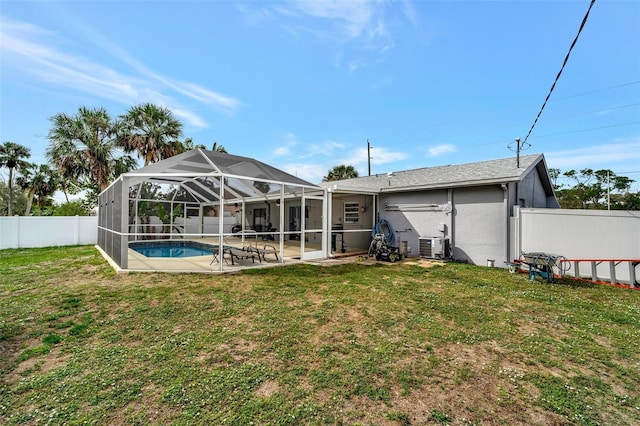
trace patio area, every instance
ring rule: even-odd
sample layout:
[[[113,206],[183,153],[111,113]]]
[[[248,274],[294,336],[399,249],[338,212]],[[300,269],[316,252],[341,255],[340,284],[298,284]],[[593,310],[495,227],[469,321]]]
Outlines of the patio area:
[[[249,268],[269,268],[284,265],[289,265],[305,262],[300,257],[300,243],[296,241],[286,241],[284,245],[284,257],[280,258],[278,253],[278,260],[271,254],[267,255],[265,260],[247,258],[243,259],[234,258],[233,264],[228,254],[224,256],[222,271],[219,267],[219,253],[214,254],[213,249],[210,255],[182,257],[147,257],[132,248],[128,248],[129,266],[126,271],[121,270],[118,272],[167,272],[224,273],[233,273]],[[225,246],[232,247],[238,250],[248,247],[262,249],[265,244],[277,248],[278,244],[273,245],[273,241],[267,242],[253,240],[253,241],[246,240],[243,242],[241,238],[225,238]],[[360,250],[353,249],[340,254],[331,259],[318,259],[313,262],[321,262],[335,263],[337,259],[357,259],[358,255],[365,254]],[[212,248],[217,248],[218,239],[214,238],[205,238],[195,241],[201,243],[210,244]]]
[[[248,267],[263,267],[330,256],[331,233],[328,229],[325,191],[319,187],[254,159],[199,149],[195,149],[122,175],[99,195],[98,245],[117,270],[126,271],[225,272]],[[211,255],[194,255],[182,253],[177,257],[162,254],[145,256],[132,249],[130,245],[151,244],[160,241],[190,241],[210,244]],[[245,255],[242,251],[244,246],[251,246],[253,250],[263,250],[267,244],[271,256]],[[212,262],[214,253],[221,244],[222,249],[217,262]]]

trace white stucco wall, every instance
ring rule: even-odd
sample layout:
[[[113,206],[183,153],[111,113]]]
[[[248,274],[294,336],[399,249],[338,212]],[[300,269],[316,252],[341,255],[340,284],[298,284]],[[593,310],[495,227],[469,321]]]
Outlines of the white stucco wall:
[[[439,208],[433,208],[425,207],[431,205],[440,206],[448,203],[448,190],[436,190],[431,191],[410,192],[389,194],[382,194],[380,198],[380,217],[388,220],[392,225],[396,234],[396,246],[401,247],[401,241],[406,241],[409,249],[408,257],[415,257],[419,255],[419,237],[450,237],[450,217]],[[386,209],[385,206],[402,206],[399,208]],[[445,224],[445,232],[440,232],[441,224]],[[403,204],[414,208],[403,208]]]
[[[360,249],[365,250],[369,247],[371,240],[371,230],[374,224],[375,213],[373,203],[373,198],[371,195],[357,194],[334,194],[332,200],[332,223],[328,226],[342,225],[344,229],[343,237],[346,247],[350,249]],[[357,223],[345,223],[344,218],[344,202],[358,202],[362,211],[360,211]]]
[[[454,190],[453,195],[453,256],[455,260],[465,260],[475,264],[487,264],[487,260],[494,260],[497,266],[502,266],[505,260],[505,247],[508,228],[505,216],[504,192],[499,185],[483,187],[458,188]]]
[[[522,207],[539,208],[543,208],[547,207],[547,195],[542,185],[540,177],[537,169],[534,169],[522,179],[522,181],[518,183],[518,199],[524,201],[520,206]]]
[[[388,194],[382,194],[380,198],[380,217],[388,220],[392,225],[396,233],[396,246],[400,246],[402,241],[407,241],[410,248],[409,257],[419,256],[419,237],[446,237],[450,238],[453,259],[486,265],[488,260],[494,260],[497,266],[503,266],[506,253],[506,237],[508,230],[504,200],[504,191],[500,185],[478,187],[456,188],[449,190],[422,191]],[[453,210],[450,214],[437,207],[448,203],[451,196]],[[409,209],[405,206],[434,205],[433,209],[426,207],[422,210]],[[385,205],[404,205],[405,209],[385,209]]]

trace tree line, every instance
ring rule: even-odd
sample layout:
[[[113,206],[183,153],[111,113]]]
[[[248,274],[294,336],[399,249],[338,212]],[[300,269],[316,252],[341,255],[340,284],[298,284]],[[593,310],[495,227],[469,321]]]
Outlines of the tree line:
[[[143,161],[145,166],[195,148],[207,148],[201,144],[195,144],[191,138],[183,138],[183,125],[168,109],[148,103],[133,106],[122,115],[113,119],[104,108],[92,108],[80,107],[74,115],[60,113],[50,117],[51,125],[48,135],[49,145],[46,151],[47,164],[36,164],[29,162],[30,149],[18,143],[7,141],[0,145],[0,168],[8,168],[8,181],[0,183],[0,215],[31,214],[35,205],[37,214],[83,215],[96,205],[97,195],[121,174],[137,168],[138,163],[134,156]],[[549,172],[555,192],[561,208],[640,210],[640,191],[631,192],[631,185],[635,181],[625,176],[620,176],[609,170],[582,169],[562,172],[556,168],[551,168]],[[329,170],[323,181],[330,181],[357,177],[358,173],[353,166],[342,164]],[[66,203],[56,207],[51,197],[59,189],[65,194]],[[81,200],[69,201],[69,195],[77,195],[83,191],[85,195]],[[226,149],[214,141],[212,150],[227,153]],[[572,184],[560,183],[560,179],[568,180]]]
[[[564,172],[556,168],[550,168],[549,172],[557,199],[561,208],[573,209],[620,210],[640,210],[640,191],[632,191],[631,186],[635,181],[625,176],[615,174],[612,170],[605,169],[595,170],[588,168],[577,171],[572,169]],[[559,183],[560,178],[570,181],[570,183]]]
[[[0,167],[9,169],[7,183],[0,182],[0,215],[31,214],[35,205],[38,214],[85,214],[96,205],[97,194],[105,189],[118,175],[136,169],[138,164],[134,156],[143,161],[145,166],[195,148],[206,148],[201,144],[194,144],[192,138],[183,138],[183,126],[170,110],[150,103],[134,105],[122,115],[113,119],[104,108],[80,107],[76,113],[71,115],[60,113],[50,117],[51,127],[48,133],[49,144],[46,150],[47,165],[28,162],[31,154],[30,149],[18,143],[8,141],[0,144]],[[65,194],[66,203],[55,207],[51,197],[59,189]],[[81,200],[70,202],[69,195],[76,195],[83,191],[85,195]],[[227,152],[223,146],[214,142],[212,149],[221,152]]]

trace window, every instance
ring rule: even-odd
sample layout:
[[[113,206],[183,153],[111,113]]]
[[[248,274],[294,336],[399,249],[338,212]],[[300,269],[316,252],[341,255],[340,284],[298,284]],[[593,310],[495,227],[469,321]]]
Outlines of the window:
[[[261,232],[267,228],[267,212],[266,208],[257,208],[253,210],[253,229],[257,231],[257,232]]]
[[[359,223],[359,203],[355,202],[344,202],[344,223]]]

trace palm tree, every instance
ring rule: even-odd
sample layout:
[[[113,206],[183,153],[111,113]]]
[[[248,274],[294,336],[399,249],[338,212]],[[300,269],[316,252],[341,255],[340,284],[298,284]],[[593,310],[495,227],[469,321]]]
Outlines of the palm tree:
[[[55,168],[59,170],[65,181],[74,180],[84,187],[104,191],[112,178],[116,160],[120,158],[115,140],[115,125],[107,112],[104,108],[90,109],[82,106],[75,115],[71,116],[61,113],[50,118],[53,126],[49,132],[50,145],[46,152],[47,157]]]
[[[16,180],[17,184],[27,193],[27,205],[25,211],[25,215],[29,215],[34,199],[37,197],[39,205],[42,205],[43,201],[54,194],[57,188],[58,178],[56,171],[45,164],[37,165],[32,164],[21,169],[21,175]]]
[[[12,191],[12,205],[13,211],[19,212],[23,212],[26,205],[26,198],[24,194],[19,186],[14,184]],[[5,216],[8,214],[9,194],[8,185],[6,181],[0,181],[0,216]]]
[[[193,150],[198,148],[201,149],[206,149],[206,146],[203,144],[195,144],[192,138],[191,139],[190,137],[185,139],[182,143],[184,148],[184,151],[188,151]]]
[[[65,196],[66,202],[69,203],[68,193],[77,193],[78,182],[78,178],[82,173],[82,162],[77,152],[76,144],[69,140],[61,140],[57,142],[50,144],[46,151],[46,155],[51,165],[57,170],[60,175],[60,179],[61,189]]]
[[[327,181],[333,181],[340,180],[344,179],[357,178],[359,175],[356,169],[351,165],[346,165],[342,165],[336,166],[329,170],[328,175],[322,180]]]
[[[30,152],[29,148],[13,142],[5,141],[0,147],[0,167],[7,167],[9,170],[8,191],[9,189],[8,204],[8,216],[12,216],[13,186],[13,175],[14,169],[26,166],[28,163],[25,159],[30,157]]]
[[[221,145],[218,145],[218,143],[214,141],[213,145],[211,150],[216,152],[227,153],[228,153],[225,147]]]
[[[182,124],[175,118],[169,109],[160,107],[150,103],[145,103],[130,108],[126,114],[120,117],[121,124],[118,128],[118,143],[127,153],[136,152],[139,158],[144,158],[145,165],[173,156],[181,152],[183,146],[179,139],[182,134]]]

